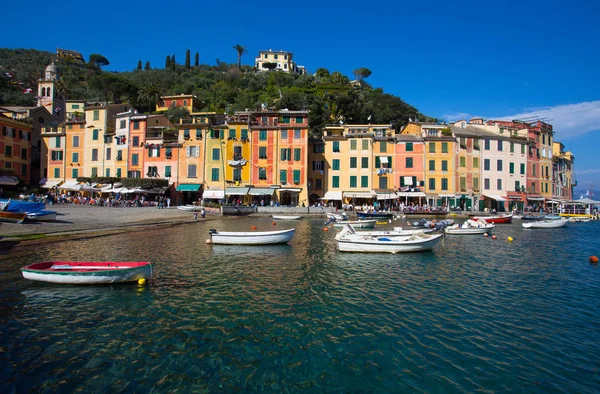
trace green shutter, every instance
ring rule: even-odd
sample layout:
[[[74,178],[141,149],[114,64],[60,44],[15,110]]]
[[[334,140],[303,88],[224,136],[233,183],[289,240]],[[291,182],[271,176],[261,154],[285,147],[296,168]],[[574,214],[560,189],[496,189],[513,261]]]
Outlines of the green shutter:
[[[364,188],[368,187],[369,185],[368,180],[368,176],[361,176],[361,187]]]
[[[356,188],[357,186],[357,177],[355,176],[350,176],[350,187],[352,188]]]
[[[300,161],[301,159],[301,149],[299,148],[295,148],[294,151],[294,161]]]
[[[380,162],[380,158],[381,157],[377,156],[375,158],[375,168],[380,168],[381,164]]]
[[[287,170],[280,170],[280,182],[283,183],[287,183]]]
[[[293,175],[293,182],[296,184],[300,183],[300,170],[294,170]]]

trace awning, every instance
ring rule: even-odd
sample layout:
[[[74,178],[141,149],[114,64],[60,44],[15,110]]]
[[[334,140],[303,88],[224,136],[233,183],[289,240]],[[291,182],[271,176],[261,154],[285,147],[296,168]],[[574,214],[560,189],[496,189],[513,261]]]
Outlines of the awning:
[[[438,197],[443,198],[455,198],[455,195],[453,194],[439,194]]]
[[[520,200],[522,197],[519,195],[508,195],[507,197],[510,199]]]
[[[363,198],[368,199],[373,198],[373,194],[370,192],[344,192],[344,197],[347,198]]]
[[[546,199],[543,197],[533,197],[529,196],[528,195],[527,200],[536,201],[543,201]]]
[[[71,180],[63,183],[60,187],[61,190],[76,191],[80,191],[82,186],[75,180]]]
[[[499,202],[503,202],[507,200],[501,196],[497,195],[481,195],[486,198],[495,200]]]
[[[329,191],[327,192],[326,192],[323,198],[324,200],[333,201],[331,200],[340,201],[342,200],[342,192],[340,191]]]
[[[19,180],[16,176],[0,176],[0,185],[14,185],[18,184]]]
[[[248,194],[249,188],[250,187],[227,187],[225,191],[225,195],[244,195]]]
[[[561,201],[557,200],[547,200],[546,202],[550,204],[561,204]]]
[[[395,194],[399,197],[421,197],[425,198],[428,196],[423,192],[398,192]]]
[[[413,186],[412,176],[404,176],[404,185],[407,186]]]
[[[396,199],[397,197],[395,192],[391,192],[387,193],[376,193],[376,196],[378,200],[383,200]]]
[[[302,188],[281,188],[277,190],[281,191],[280,192],[284,191],[300,193],[302,190]]]
[[[387,156],[383,156],[381,157],[380,158],[380,163],[387,164],[388,162],[388,158]]]
[[[63,182],[61,181],[46,181],[45,183],[41,185],[41,187],[50,189],[51,188],[55,188],[53,187],[58,186]]]
[[[192,192],[196,192],[200,189],[202,185],[200,184],[179,184],[176,189],[176,191],[183,191]]]
[[[275,189],[269,188],[250,188],[249,193],[251,195],[273,195]]]
[[[203,199],[223,199],[225,195],[225,191],[224,190],[210,189],[209,190],[205,190],[202,196]]]

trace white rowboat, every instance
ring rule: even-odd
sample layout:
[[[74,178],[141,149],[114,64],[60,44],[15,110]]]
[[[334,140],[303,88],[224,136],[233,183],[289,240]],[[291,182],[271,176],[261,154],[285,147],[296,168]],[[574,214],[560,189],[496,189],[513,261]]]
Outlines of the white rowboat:
[[[367,228],[371,229],[375,227],[377,220],[373,219],[374,220],[354,220],[356,221],[345,220],[339,221],[337,220],[333,222],[334,227],[343,227],[346,225],[350,225],[355,228]]]
[[[274,215],[271,217],[275,220],[301,220],[302,218],[302,216],[298,215]]]
[[[150,279],[152,272],[152,265],[148,262],[62,262],[51,261],[34,264],[21,268],[23,277],[30,280],[63,284],[105,284],[127,282],[136,282],[140,279]]]
[[[568,220],[556,220],[553,219],[549,220],[543,220],[530,222],[526,223],[522,223],[523,228],[532,229],[543,229],[560,228],[566,226]]]
[[[277,231],[251,232],[224,232],[213,229],[209,230],[210,237],[211,237],[210,241],[214,244],[237,245],[269,245],[287,243],[293,238],[295,232],[295,228]]]
[[[447,234],[458,235],[468,235],[490,233],[496,226],[492,223],[488,223],[482,220],[476,221],[472,220],[468,220],[462,224],[457,224],[444,228],[444,232]]]
[[[343,232],[346,232],[337,239],[339,251],[350,252],[387,253],[399,253],[428,251],[433,249],[443,238],[443,234],[414,234],[408,237],[363,236],[359,233],[355,233],[353,229],[349,227],[345,227]]]

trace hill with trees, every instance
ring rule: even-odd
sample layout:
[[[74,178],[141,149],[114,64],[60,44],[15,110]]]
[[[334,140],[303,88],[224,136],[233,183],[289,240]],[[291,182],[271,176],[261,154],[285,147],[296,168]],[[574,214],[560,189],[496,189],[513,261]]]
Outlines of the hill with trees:
[[[238,53],[238,63],[228,64],[216,59],[216,65],[199,65],[199,53],[195,53],[193,66],[190,50],[186,51],[184,65],[177,64],[175,55],[167,55],[165,65],[151,65],[146,61],[142,69],[143,60],[132,61],[133,70],[129,72],[106,72],[101,67],[110,64],[109,59],[99,54],[90,55],[87,63],[64,61],[56,62],[62,76],[57,85],[57,93],[68,99],[116,102],[128,102],[142,112],[152,112],[161,95],[193,94],[203,101],[205,111],[214,111],[218,113],[259,109],[263,103],[270,108],[296,110],[309,110],[309,125],[313,137],[319,137],[323,126],[332,123],[392,123],[398,128],[415,117],[422,121],[436,120],[419,113],[417,109],[395,96],[384,92],[383,88],[373,88],[365,80],[372,74],[368,68],[360,68],[354,71],[355,80],[351,80],[337,71],[331,72],[325,68],[319,68],[314,75],[298,75],[279,71],[259,72],[249,66],[241,65],[241,57],[248,52],[238,44],[231,49]],[[46,66],[57,57],[53,53],[28,49],[0,49],[0,105],[34,105],[37,92],[37,80],[42,77]]]

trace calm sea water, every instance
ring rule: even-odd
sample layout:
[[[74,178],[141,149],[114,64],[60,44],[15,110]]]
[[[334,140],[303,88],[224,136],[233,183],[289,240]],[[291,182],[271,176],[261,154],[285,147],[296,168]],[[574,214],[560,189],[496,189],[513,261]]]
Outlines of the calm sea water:
[[[497,240],[480,236],[450,236],[433,252],[401,255],[349,254],[335,251],[334,231],[322,231],[323,219],[277,224],[276,228],[298,227],[290,245],[267,247],[234,247],[206,245],[209,228],[244,230],[255,224],[262,230],[274,228],[270,219],[243,219],[220,222],[200,222],[173,228],[29,247],[17,247],[0,255],[0,393],[46,392],[368,392],[562,392],[597,393],[600,389],[600,267],[589,264],[589,255],[600,255],[600,222],[576,223],[557,230],[523,230],[518,223],[496,226]],[[45,284],[21,279],[19,267],[48,259],[59,260],[147,260],[156,263],[150,286],[124,285],[80,287]]]

